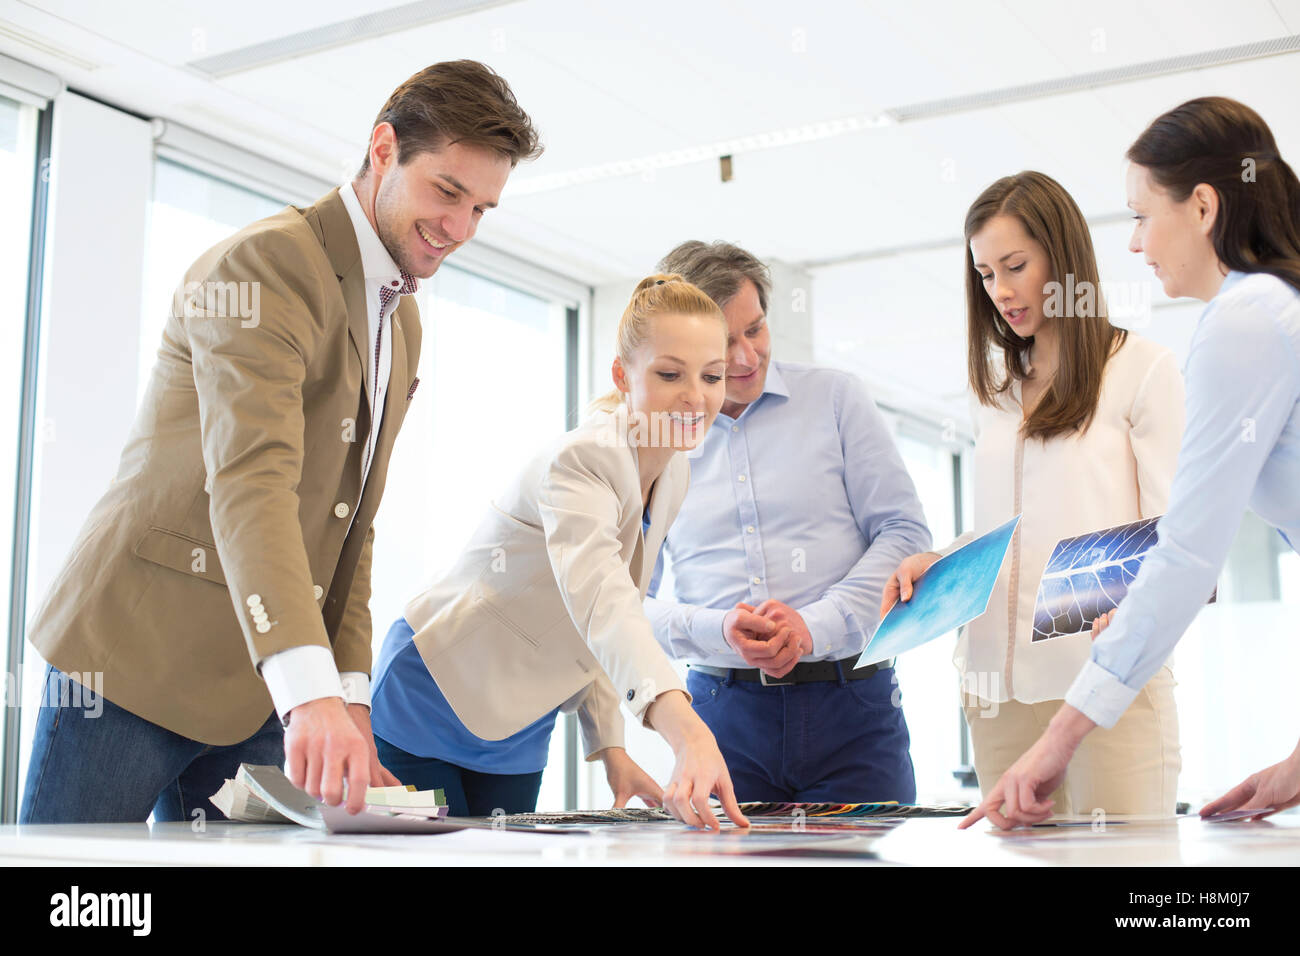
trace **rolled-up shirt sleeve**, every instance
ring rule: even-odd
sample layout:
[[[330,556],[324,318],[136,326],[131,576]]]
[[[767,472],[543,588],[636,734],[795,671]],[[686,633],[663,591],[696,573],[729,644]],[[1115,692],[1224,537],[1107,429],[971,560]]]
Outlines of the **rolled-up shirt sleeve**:
[[[1111,626],[1094,642],[1090,659],[1066,694],[1066,701],[1102,727],[1112,727],[1147,681],[1154,675],[1211,594],[1258,478],[1300,396],[1300,357],[1277,319],[1276,310],[1255,306],[1226,309],[1217,300],[1206,310],[1193,338],[1186,366],[1186,425],[1166,512],[1157,525],[1158,543],[1147,555]]]

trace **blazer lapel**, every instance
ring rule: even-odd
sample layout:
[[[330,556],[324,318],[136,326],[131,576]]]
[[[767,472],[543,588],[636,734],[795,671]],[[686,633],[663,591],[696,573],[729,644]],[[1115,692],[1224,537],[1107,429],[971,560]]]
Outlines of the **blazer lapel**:
[[[630,570],[633,578],[642,594],[647,590],[656,564],[660,545],[665,535],[664,520],[669,494],[666,485],[671,481],[669,474],[671,470],[671,465],[656,480],[652,486],[649,504],[650,527],[643,532],[639,530],[637,544]],[[654,556],[656,561],[647,561],[646,556]]]
[[[391,337],[391,366],[384,404],[384,412],[378,433],[375,437],[369,477],[366,483],[359,510],[363,508],[386,482],[373,480],[385,475],[397,433],[404,417],[409,389],[413,375],[408,365],[407,322],[419,320],[410,314],[415,309],[404,309],[400,306],[389,316],[388,327]]]
[[[364,270],[359,247],[350,216],[336,188],[315,204],[322,231],[322,240],[328,257],[341,284],[347,310],[350,336],[358,358],[364,369],[371,351],[368,323],[368,310],[365,294]]]

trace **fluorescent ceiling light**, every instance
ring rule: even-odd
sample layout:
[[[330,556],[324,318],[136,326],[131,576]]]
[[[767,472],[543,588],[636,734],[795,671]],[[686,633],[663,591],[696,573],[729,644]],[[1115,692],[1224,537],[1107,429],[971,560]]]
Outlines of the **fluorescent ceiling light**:
[[[369,39],[434,22],[450,19],[514,1],[510,0],[419,0],[415,2],[378,11],[348,20],[315,28],[192,61],[187,65],[214,78],[218,78]]]

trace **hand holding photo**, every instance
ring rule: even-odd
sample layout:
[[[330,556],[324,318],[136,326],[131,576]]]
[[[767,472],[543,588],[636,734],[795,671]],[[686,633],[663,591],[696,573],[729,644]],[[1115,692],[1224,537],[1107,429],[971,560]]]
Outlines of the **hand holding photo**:
[[[914,584],[911,600],[896,602],[882,620],[855,667],[881,662],[952,631],[984,613],[1011,540],[1021,516],[1017,515],[1005,523],[937,561]]]
[[[1094,620],[1116,609],[1136,577],[1146,554],[1158,543],[1157,526],[1160,515],[1118,526],[1060,540],[1054,548],[1041,577],[1035,602],[1033,642],[1085,633],[1091,630]]]

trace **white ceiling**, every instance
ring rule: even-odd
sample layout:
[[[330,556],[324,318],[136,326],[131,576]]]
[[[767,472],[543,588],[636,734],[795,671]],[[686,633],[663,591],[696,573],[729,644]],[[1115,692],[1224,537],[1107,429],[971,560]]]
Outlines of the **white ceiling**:
[[[1095,0],[1085,3],[1002,0],[998,2],[807,2],[797,8],[780,0],[658,0],[653,5],[570,0],[522,0],[215,79],[187,65],[194,60],[396,6],[395,0],[319,0],[273,3],[257,0],[136,0],[128,5],[88,0],[1,0],[0,51],[58,74],[72,87],[148,116],[172,119],[331,181],[342,181],[358,164],[374,115],[395,84],[433,61],[465,57],[486,61],[506,78],[545,136],[546,155],[516,171],[501,208],[487,216],[479,238],[590,283],[643,274],[670,246],[687,237],[734,239],[765,257],[817,263],[957,238],[968,202],[992,179],[1023,168],[1040,168],[1062,181],[1089,217],[1103,220],[1123,212],[1122,152],[1152,117],[1189,97],[1211,93],[1240,97],[1271,122],[1285,156],[1300,156],[1295,96],[1300,87],[1300,54],[1288,54],[735,154],[733,182],[721,183],[715,158],[530,193],[528,181],[792,127],[875,114],[893,107],[1065,77],[1300,33],[1300,0]],[[912,325],[916,348],[957,336],[956,350],[945,348],[942,378],[961,392],[960,325],[930,323],[934,310],[961,309],[959,245],[816,270],[817,347],[870,374],[871,359],[854,351],[875,334],[909,337],[903,330],[867,330],[842,300],[853,283],[874,282],[893,291],[881,302],[925,303]],[[1147,279],[1135,257],[1123,255],[1124,228],[1105,227],[1119,248],[1098,250],[1112,279]]]

